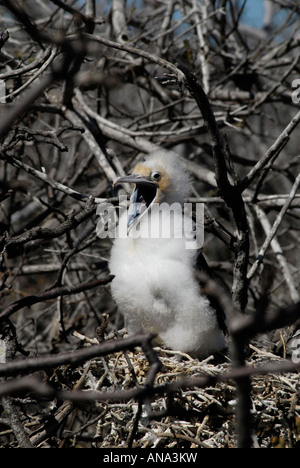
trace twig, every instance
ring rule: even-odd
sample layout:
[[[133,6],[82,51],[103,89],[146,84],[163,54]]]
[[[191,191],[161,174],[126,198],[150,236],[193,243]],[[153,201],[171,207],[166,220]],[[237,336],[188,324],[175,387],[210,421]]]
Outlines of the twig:
[[[39,78],[42,73],[46,70],[53,61],[57,55],[58,51],[56,47],[52,47],[54,48],[52,49],[49,57],[48,56],[45,62],[44,60],[41,66],[36,73],[27,80],[24,84],[14,91],[7,95],[6,94],[6,99],[11,99],[11,98],[16,96],[22,92],[29,86],[38,78]]]
[[[248,188],[257,176],[261,173],[261,169],[266,166],[273,157],[277,157],[289,141],[289,138],[291,134],[300,122],[300,111],[295,115],[295,116],[289,123],[271,147],[270,147],[265,154],[250,171],[246,177],[240,182],[239,187],[242,192],[247,188]]]
[[[9,247],[26,244],[28,242],[39,239],[53,239],[62,235],[77,227],[83,222],[92,216],[96,211],[96,206],[90,197],[84,209],[77,213],[67,216],[67,220],[62,223],[56,228],[52,229],[39,227],[35,227],[22,234],[12,237],[4,237],[0,243],[0,252],[7,249]]]
[[[52,47],[50,45],[34,62],[22,67],[23,68],[19,68],[12,70],[10,70],[4,73],[0,74],[0,79],[3,80],[13,77],[21,76],[26,73],[37,68],[43,64],[49,57],[52,51]]]
[[[129,130],[104,118],[95,112],[86,104],[80,91],[76,89],[76,95],[77,103],[75,100],[76,108],[79,104],[88,116],[96,120],[101,130],[105,136],[109,138],[118,142],[139,150],[145,153],[149,153],[159,148],[159,146],[147,140],[139,135],[136,135],[135,132]]]
[[[248,279],[251,279],[257,270],[259,266],[263,261],[266,251],[271,243],[288,209],[294,198],[300,183],[300,173],[296,179],[294,183],[291,191],[289,196],[285,202],[278,215],[274,223],[263,244],[260,250],[257,258],[255,262],[252,266],[247,275]],[[296,301],[299,297],[295,290],[291,290],[292,296]],[[290,282],[288,286],[292,287]],[[277,247],[277,245],[274,246]]]
[[[34,445],[32,443],[21,422],[18,410],[12,403],[11,398],[6,396],[2,398],[2,402],[3,408],[9,420],[12,429],[17,441],[20,448],[34,448]]]
[[[281,246],[278,241],[274,233],[274,237],[270,241],[270,245],[282,270],[285,281],[290,292],[291,298],[296,303],[299,299],[299,294],[294,283],[294,281],[288,265],[288,263],[283,253]],[[259,206],[255,204],[254,207],[257,216],[261,223],[267,237],[271,235],[272,227],[265,213]],[[259,255],[263,254],[261,250],[258,257],[261,261],[255,260],[259,263],[254,267],[253,265],[253,271],[249,270],[248,277],[249,279],[254,276],[255,272],[263,260]]]
[[[162,433],[155,433],[156,437],[161,438],[169,438],[177,440],[178,439],[184,440],[203,448],[210,449],[214,448],[212,447],[206,443],[199,440],[198,438],[189,436],[183,434],[168,432],[164,432]]]
[[[24,170],[31,175],[37,178],[47,184],[53,188],[62,192],[75,199],[76,200],[87,203],[90,199],[89,196],[78,192],[57,181],[54,180],[44,172],[39,171],[28,165],[19,160],[13,156],[4,153],[0,151],[0,159],[16,167],[20,168]],[[94,198],[93,200],[95,204],[111,201],[104,198]]]
[[[128,437],[128,440],[127,445],[129,449],[131,449],[133,444],[136,433],[138,429],[138,425],[141,417],[142,415],[143,406],[141,401],[139,401],[137,410],[133,423],[132,428]]]
[[[4,364],[0,365],[0,376],[4,376],[15,375],[21,373],[27,373],[33,371],[56,367],[65,364],[78,364],[97,357],[105,356],[109,354],[139,346],[143,347],[153,336],[149,334],[138,334],[127,338],[116,340],[107,341],[100,344],[77,350],[53,355],[33,358],[29,358],[25,360],[17,360]]]
[[[215,177],[222,197],[231,209],[233,214],[236,226],[235,242],[234,246],[235,250],[235,259],[232,290],[233,303],[236,310],[240,312],[244,310],[247,303],[247,293],[248,287],[247,270],[249,255],[249,247],[248,222],[244,202],[238,187],[231,184],[229,180],[226,162],[226,158],[228,150],[218,128],[212,108],[206,95],[200,84],[192,73],[182,65],[178,65],[186,77],[185,85],[197,103],[208,129],[215,165]]]
[[[107,179],[112,182],[116,179],[118,175],[113,166],[108,161],[106,156],[96,140],[93,135],[87,120],[83,117],[79,111],[81,110],[81,106],[77,104],[76,108],[77,108],[76,114],[73,110],[65,110],[65,117],[72,122],[73,125],[85,125],[85,131],[83,137],[87,144],[89,148],[93,153],[97,159],[100,166],[106,175]],[[75,90],[75,94],[77,94],[79,90]]]
[[[52,433],[74,409],[74,405],[72,401],[67,401],[63,403],[49,419],[48,423],[43,423],[41,431],[35,434],[30,438],[30,442],[35,446],[39,445],[42,441],[49,437]],[[89,368],[89,365],[87,365],[84,370],[81,376],[74,386],[74,390],[78,390],[82,388],[84,384]]]
[[[87,14],[85,15],[80,11],[76,9],[64,2],[60,0],[49,0],[60,8],[66,11],[76,17],[81,19],[80,20],[88,27],[92,25],[93,26],[96,22],[100,24],[104,22],[104,20],[95,19],[93,14],[94,10],[95,9],[91,7],[87,8]],[[86,2],[88,6],[90,2]]]
[[[230,324],[229,329],[231,335],[239,336],[241,341],[247,342],[259,333],[263,333],[285,327],[291,325],[300,318],[300,301],[287,307],[271,311],[263,315],[254,314],[252,315],[240,317],[235,317]],[[283,364],[292,367],[292,363],[287,363]]]
[[[176,78],[179,83],[184,83],[185,79],[184,74],[174,65],[166,60],[151,54],[141,49],[139,49],[123,43],[121,44],[96,35],[84,34],[84,38],[85,37],[93,42],[97,42],[102,44],[108,47],[128,52],[134,55],[136,55],[156,64],[170,71]],[[77,38],[74,36],[69,36],[70,39]]]
[[[201,6],[197,0],[192,0],[193,8],[195,12],[195,25],[200,47],[199,48],[198,56],[201,65],[203,82],[204,91],[208,94],[210,88],[209,79],[210,69],[208,59],[208,48],[204,36],[202,28],[203,26],[199,20],[200,18],[200,7],[203,13],[205,10],[205,14],[203,15],[204,19],[207,17],[206,6],[202,5]]]
[[[236,439],[237,437],[236,444],[237,448],[250,448],[252,445],[252,426],[251,403],[251,383],[249,374],[236,377],[235,381],[236,385],[236,398],[237,400],[235,409],[235,413]],[[232,362],[233,372],[237,369],[246,368],[245,353],[245,348],[247,344],[247,340],[241,338],[239,334],[232,333],[231,329],[231,346],[230,344]]]
[[[265,208],[278,208],[282,207],[285,203],[289,195],[285,194],[271,195],[265,195],[261,194],[256,197],[254,202],[253,200],[253,196],[244,196],[243,198],[245,203],[249,205],[258,206]],[[194,203],[217,204],[223,204],[226,202],[220,197],[216,197],[212,196],[210,197],[189,197],[185,202]],[[300,194],[298,195],[296,194],[293,201],[290,206],[299,208],[300,204]],[[204,176],[203,179],[205,178],[205,181],[209,183],[210,179]]]
[[[62,296],[75,294],[92,289],[96,287],[106,285],[112,280],[113,276],[111,275],[103,279],[100,279],[88,282],[89,283],[80,284],[73,286],[64,286],[48,290],[38,294],[22,298],[11,304],[4,309],[0,313],[0,319],[4,319],[7,318],[17,311],[25,307],[30,307],[37,303],[42,302],[56,298]]]
[[[292,372],[297,372],[300,368],[300,362],[296,363],[288,360],[283,360],[255,366],[243,366],[229,371],[214,375],[208,375],[196,377],[181,377],[170,383],[149,387],[143,387],[111,392],[105,391],[101,392],[92,390],[88,391],[68,390],[57,390],[43,383],[34,376],[28,376],[15,380],[11,380],[6,382],[0,386],[0,396],[9,395],[19,395],[24,393],[30,391],[45,398],[51,399],[56,398],[78,402],[108,401],[112,402],[129,401],[133,398],[138,400],[142,400],[147,397],[172,394],[180,390],[185,390],[193,388],[202,388],[216,385],[221,382],[228,382],[245,377],[250,377],[256,375],[263,375]],[[30,365],[28,371],[41,369],[44,364],[48,367],[52,368],[67,363],[71,364],[81,362],[100,356],[99,350],[93,350],[101,345],[96,345],[77,351],[71,352],[67,357],[65,352],[64,359],[54,359],[52,356],[52,362],[49,366],[49,357],[44,358],[44,362],[40,361],[39,365],[32,366],[32,358],[22,361],[24,366],[14,366],[14,368],[8,369],[10,375],[21,372],[26,372],[26,361],[29,361]],[[89,350],[85,358],[76,356],[75,359],[71,359],[72,354]],[[107,354],[121,350],[120,346],[115,348],[112,346]],[[119,341],[124,341],[124,347],[129,347],[128,343],[129,337]],[[130,340],[139,347],[140,342],[137,340]],[[0,364],[0,370],[2,374],[2,367]],[[37,361],[43,358],[35,358]],[[298,305],[298,312],[300,309],[300,305]]]
[[[115,36],[118,42],[122,44],[128,40],[129,36],[128,32],[125,12],[126,2],[123,0],[113,0],[111,6],[112,24]]]

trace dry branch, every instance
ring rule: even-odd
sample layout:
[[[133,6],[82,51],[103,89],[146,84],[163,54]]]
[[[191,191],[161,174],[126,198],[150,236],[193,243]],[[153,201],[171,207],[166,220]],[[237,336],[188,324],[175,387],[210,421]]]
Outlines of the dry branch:
[[[113,278],[110,274],[107,278],[95,280],[88,283],[75,285],[76,286],[64,286],[48,290],[42,293],[37,294],[20,299],[6,307],[5,309],[0,312],[0,320],[5,319],[11,316],[12,314],[25,307],[29,307],[40,302],[45,302],[45,301],[54,299],[58,297],[69,295],[76,294],[101,286],[108,284]]]
[[[200,109],[207,126],[215,165],[215,178],[222,197],[230,208],[232,210],[236,226],[236,232],[234,246],[236,256],[235,260],[232,290],[233,294],[232,297],[234,306],[237,312],[244,311],[247,303],[247,292],[248,288],[247,273],[247,268],[249,257],[249,252],[248,223],[243,199],[238,187],[231,184],[228,177],[228,171],[226,161],[229,151],[221,134],[217,125],[212,108],[206,95],[196,77],[192,74],[183,66],[178,67],[185,73],[186,79],[185,85],[192,95]]]
[[[1,418],[0,446],[80,446],[177,447],[274,446],[283,443],[291,448],[300,444],[296,421],[299,416],[299,360],[291,361],[299,338],[299,274],[297,266],[299,221],[299,151],[295,139],[300,113],[296,111],[291,84],[298,77],[299,39],[296,33],[300,21],[291,2],[277,1],[279,27],[274,27],[272,14],[266,17],[266,31],[244,26],[242,13],[248,2],[237,8],[233,2],[148,2],[146,9],[131,9],[124,0],[114,0],[108,15],[103,16],[105,2],[88,0],[79,9],[73,2],[22,2],[8,0],[0,5],[4,30],[0,32],[1,86],[0,159],[0,291],[2,307],[0,314],[0,351],[12,348],[5,363],[0,364],[2,407],[8,413]],[[107,266],[111,241],[96,237],[93,217],[100,202],[119,203],[111,185],[116,176],[127,173],[143,155],[162,147],[178,152],[195,179],[190,203],[206,203],[206,237],[201,266],[209,275],[198,273],[203,289],[229,316],[229,351],[220,364],[212,356],[201,362],[181,352],[179,361],[174,350],[153,347],[150,336],[125,337],[122,315],[110,298]],[[266,283],[266,272],[271,270],[273,283]],[[282,6],[292,11],[282,19]]]

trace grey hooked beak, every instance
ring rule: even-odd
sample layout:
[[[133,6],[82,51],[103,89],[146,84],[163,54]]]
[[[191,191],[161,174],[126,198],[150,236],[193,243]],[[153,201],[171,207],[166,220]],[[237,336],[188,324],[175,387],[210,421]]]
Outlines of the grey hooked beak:
[[[125,183],[130,183],[139,184],[139,183],[147,185],[156,185],[149,179],[139,174],[130,174],[132,175],[121,176],[116,179],[113,183],[113,185],[114,187],[120,184]]]
[[[142,215],[146,213],[150,208],[155,201],[157,196],[158,189],[158,185],[149,178],[147,178],[139,174],[134,174],[126,176],[122,176],[118,178],[114,181],[113,186],[115,186],[124,183],[132,183],[136,185],[133,191],[130,199],[130,203],[128,212],[128,216],[127,233],[128,233],[134,224],[141,220]]]

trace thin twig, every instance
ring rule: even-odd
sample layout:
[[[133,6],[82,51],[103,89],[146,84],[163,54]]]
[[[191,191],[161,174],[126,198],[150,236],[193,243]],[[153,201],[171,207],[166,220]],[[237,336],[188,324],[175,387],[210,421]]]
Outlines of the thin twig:
[[[263,157],[259,159],[258,163],[254,166],[244,179],[240,182],[239,187],[242,192],[247,188],[248,188],[257,176],[261,173],[261,169],[265,167],[274,156],[277,157],[281,152],[288,142],[291,134],[296,128],[300,121],[300,110],[289,123],[280,135],[273,144],[267,151]]]
[[[104,356],[126,349],[130,349],[137,346],[142,346],[150,340],[152,339],[152,335],[146,334],[139,334],[127,338],[109,341],[96,345],[73,351],[62,353],[58,355],[52,355],[33,358],[29,358],[25,360],[14,361],[0,365],[0,376],[4,376],[15,375],[19,373],[26,373],[33,371],[56,367],[65,364],[78,364],[96,357]]]
[[[285,281],[290,292],[291,298],[296,303],[299,299],[299,294],[296,287],[294,283],[293,277],[282,249],[280,244],[274,232],[274,235],[272,239],[270,239],[270,245],[282,270]],[[268,238],[272,231],[272,227],[265,213],[259,206],[255,204],[254,207],[257,216],[261,223],[267,237]],[[255,269],[249,271],[248,275],[249,279],[254,276],[255,272],[259,266],[259,263],[263,262],[263,257],[258,257],[262,254],[261,250],[257,257],[261,259],[258,263],[255,267]]]
[[[6,307],[0,312],[0,319],[4,319],[7,318],[17,311],[25,307],[30,307],[35,304],[41,302],[54,299],[61,296],[76,294],[92,289],[96,287],[108,284],[112,280],[113,276],[111,275],[103,279],[94,280],[84,284],[80,284],[73,286],[64,286],[56,288],[51,289],[35,295],[25,297],[20,299]]]
[[[234,267],[232,291],[233,303],[237,312],[243,311],[247,303],[247,293],[248,287],[247,270],[249,255],[249,247],[248,222],[244,202],[240,192],[237,186],[232,185],[229,179],[226,161],[228,149],[220,132],[212,109],[208,99],[202,87],[193,74],[185,67],[181,65],[179,67],[184,73],[186,77],[186,81],[185,85],[197,103],[205,121],[207,126],[215,165],[215,177],[222,197],[231,209],[233,214],[236,226],[235,241],[234,247],[236,256]]]
[[[291,191],[289,196],[285,202],[278,215],[259,252],[258,256],[256,260],[250,269],[247,275],[248,279],[251,279],[264,259],[266,251],[270,245],[279,228],[288,209],[294,198],[299,186],[300,182],[300,173],[296,179],[294,183]],[[296,294],[296,291],[291,291],[293,295],[293,299],[296,300],[298,299],[298,294]]]

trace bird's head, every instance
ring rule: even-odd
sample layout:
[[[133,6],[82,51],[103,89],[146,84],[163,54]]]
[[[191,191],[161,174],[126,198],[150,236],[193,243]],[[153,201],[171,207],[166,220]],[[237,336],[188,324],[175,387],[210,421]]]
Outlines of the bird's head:
[[[124,183],[134,184],[133,190],[130,201],[128,224],[129,230],[134,221],[140,220],[141,216],[145,213],[149,211],[154,204],[163,202],[171,204],[177,202],[183,205],[184,198],[188,196],[191,190],[191,180],[184,166],[176,153],[159,150],[150,154],[144,161],[137,164],[130,175],[120,177],[114,182],[114,186]]]

